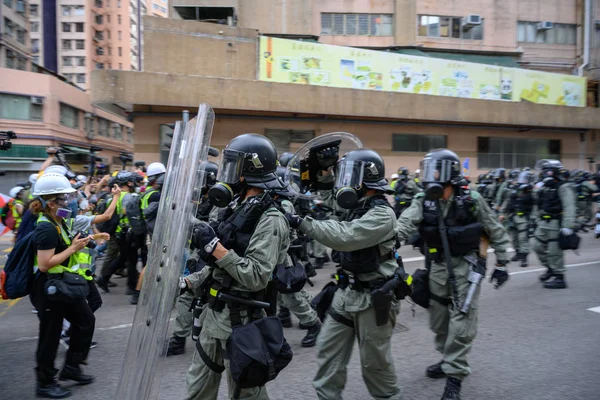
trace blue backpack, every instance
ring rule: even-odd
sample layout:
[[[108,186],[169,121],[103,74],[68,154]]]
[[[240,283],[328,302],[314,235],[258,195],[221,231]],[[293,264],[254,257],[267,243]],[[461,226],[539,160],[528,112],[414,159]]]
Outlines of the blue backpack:
[[[10,252],[4,269],[0,270],[0,293],[3,299],[16,299],[30,294],[35,276],[33,269],[35,264],[36,248],[32,231],[16,243],[12,251]]]

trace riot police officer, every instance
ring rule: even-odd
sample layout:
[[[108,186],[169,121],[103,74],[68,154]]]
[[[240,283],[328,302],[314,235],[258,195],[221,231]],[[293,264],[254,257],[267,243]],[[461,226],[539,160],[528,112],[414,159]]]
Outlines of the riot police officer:
[[[340,252],[339,288],[335,293],[317,343],[317,372],[313,382],[319,399],[339,399],[346,382],[346,367],[350,358],[355,339],[357,339],[361,359],[363,379],[371,396],[378,399],[401,399],[401,390],[398,385],[391,350],[391,338],[399,306],[392,293],[385,293],[387,301],[375,308],[371,294],[376,293],[386,283],[394,278],[398,266],[394,258],[396,221],[394,211],[384,195],[393,193],[385,177],[384,161],[378,153],[371,149],[362,148],[346,153],[336,165],[334,191],[320,190],[325,202],[335,202],[350,212],[343,221],[317,221],[310,217],[302,218],[296,215],[287,214],[290,224],[311,237]],[[337,149],[327,147],[316,157],[322,161],[321,184],[334,184],[334,176],[329,170],[337,161]]]
[[[542,179],[541,186],[537,192],[537,228],[535,232],[535,243],[534,248],[541,263],[547,268],[547,272],[540,276],[540,281],[544,282],[544,288],[561,289],[568,287],[564,278],[566,270],[564,265],[563,252],[559,244],[559,238],[560,234],[568,236],[572,235],[576,225],[575,216],[576,211],[575,207],[576,197],[571,185],[565,183],[563,173],[564,169],[562,163],[557,160],[543,159],[536,164],[536,170],[540,171],[540,175]]]
[[[594,176],[586,171],[582,171],[581,175],[575,180],[575,187],[577,199],[577,226],[587,231],[586,228],[591,227],[593,214],[592,209],[593,198],[594,198],[599,189]]]
[[[409,170],[405,167],[400,167],[398,170],[398,174],[399,178],[393,188],[394,190],[394,196],[395,204],[394,206],[396,217],[399,217],[403,211],[409,207],[415,195],[421,191],[421,190],[415,181],[409,178]]]
[[[530,171],[524,171],[519,174],[516,185],[510,190],[508,195],[501,208],[499,218],[500,222],[507,222],[508,230],[512,236],[513,246],[516,252],[515,256],[510,260],[514,262],[521,261],[521,267],[527,267],[528,263],[527,258],[530,251],[529,240],[529,222],[533,208],[534,202],[532,191],[533,175]]]
[[[508,183],[506,179],[506,170],[503,168],[497,168],[494,172],[494,177],[496,184],[495,189],[494,187],[495,192],[492,199],[492,206],[495,211],[499,211],[504,199],[503,197],[505,193],[508,186]]]
[[[398,219],[398,240],[405,240],[417,229],[424,242],[422,249],[426,256],[429,285],[429,300],[427,304],[430,314],[430,328],[435,334],[435,347],[442,355],[442,361],[427,368],[427,376],[431,378],[447,378],[442,400],[456,400],[460,398],[461,381],[472,372],[466,359],[477,333],[479,287],[475,286],[473,296],[469,305],[466,298],[470,288],[479,282],[470,282],[470,271],[476,272],[480,278],[485,275],[485,252],[479,249],[482,235],[486,235],[496,251],[496,267],[491,277],[497,287],[508,281],[506,250],[510,239],[505,230],[492,213],[486,201],[479,193],[463,189],[464,179],[461,175],[460,160],[454,152],[446,149],[437,149],[427,154],[421,163],[422,179],[426,192],[418,194],[410,207]]]
[[[275,205],[272,199],[272,190],[283,188],[283,184],[276,175],[277,157],[275,148],[271,141],[262,135],[244,134],[232,139],[223,152],[217,182],[207,193],[214,206],[225,207],[236,198],[238,205],[224,216],[216,231],[203,222],[194,229],[192,245],[200,251],[201,257],[210,266],[202,271],[207,273],[191,275],[186,278],[188,286],[197,292],[201,285],[208,304],[201,316],[202,328],[193,359],[187,374],[188,399],[216,399],[222,372],[231,367],[224,347],[232,333],[232,326],[241,326],[249,323],[256,314],[256,308],[232,301],[224,302],[223,296],[237,298],[251,304],[253,299],[261,299],[276,265],[286,263],[290,228],[284,216]],[[266,387],[253,387],[239,391],[239,395],[246,399],[267,398]],[[234,393],[234,385],[238,388],[228,370],[230,398]]]

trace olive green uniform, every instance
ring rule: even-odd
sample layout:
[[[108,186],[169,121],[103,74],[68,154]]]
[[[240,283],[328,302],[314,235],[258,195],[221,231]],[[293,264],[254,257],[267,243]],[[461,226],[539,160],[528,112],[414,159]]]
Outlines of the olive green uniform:
[[[375,313],[368,290],[357,291],[348,287],[335,293],[330,310],[352,323],[354,328],[327,316],[317,341],[317,372],[313,382],[318,398],[330,400],[341,399],[347,376],[347,367],[352,351],[355,339],[357,339],[361,361],[362,375],[371,396],[376,399],[401,399],[401,391],[397,384],[394,362],[391,351],[391,338],[400,304],[393,302],[388,323],[382,326],[376,326]],[[299,228],[309,236],[336,250],[343,251],[355,251],[378,245],[381,254],[392,251],[395,244],[396,219],[392,207],[377,205],[360,218],[350,221],[319,221],[306,217]],[[366,282],[391,277],[398,267],[394,259],[382,263],[378,271],[354,275],[359,281]]]
[[[483,196],[490,206],[493,205],[494,201],[495,201],[495,197],[497,193],[496,188],[497,190],[498,183],[494,181],[490,184],[487,185],[484,190]]]
[[[275,266],[286,261],[288,248],[290,243],[289,235],[290,227],[284,216],[274,208],[269,208],[260,218],[244,255],[240,256],[231,250],[222,258],[216,262],[217,268],[205,268],[199,273],[190,275],[188,279],[196,291],[211,272],[214,279],[221,282],[228,273],[234,279],[230,290],[256,292],[266,288]],[[204,351],[213,362],[219,365],[224,365],[227,373],[230,397],[233,393],[234,386],[229,367],[229,360],[225,359],[226,352],[225,348],[227,340],[232,332],[229,310],[226,305],[222,312],[216,312],[206,306],[200,317],[202,328],[199,341]],[[204,363],[196,349],[186,378],[188,391],[187,400],[209,400],[217,398],[221,374],[213,371]],[[240,399],[269,399],[265,386],[248,389],[242,389]],[[248,322],[247,313],[242,308],[241,315],[243,324]]]
[[[529,254],[531,250],[529,242],[529,222],[532,215],[522,212],[509,211],[510,195],[507,195],[500,209],[500,215],[505,217],[504,224],[511,237],[513,247],[517,254]]]
[[[443,305],[434,300],[430,300],[430,328],[435,334],[435,347],[443,356],[442,370],[449,376],[462,379],[471,373],[471,369],[467,361],[467,357],[477,333],[478,325],[478,303],[480,288],[478,288],[474,297],[468,313],[463,315],[458,308],[451,305]],[[499,261],[505,261],[507,248],[510,240],[504,228],[499,222],[483,197],[478,192],[470,192],[475,204],[474,214],[477,220],[482,226],[487,235]],[[398,239],[404,240],[417,230],[423,219],[423,205],[425,198],[425,193],[416,196],[410,208],[406,210],[398,220]],[[445,263],[432,262],[429,274],[429,289],[432,294],[445,299],[450,299],[452,291],[451,286],[448,281],[448,272]],[[463,257],[452,257],[453,266],[460,305],[464,302],[470,285],[468,277],[471,266]],[[454,195],[447,201],[440,201],[444,217],[448,215]]]
[[[564,265],[563,250],[559,248],[558,240],[561,228],[566,228],[575,229],[576,221],[576,196],[572,184],[564,183],[558,189],[558,193],[562,206],[562,214],[560,219],[550,218],[542,210],[536,207],[537,227],[534,235],[535,239],[534,249],[542,265],[546,266],[553,274],[563,274],[567,271]],[[542,199],[548,190],[554,190],[542,186],[537,192],[537,196]]]
[[[593,214],[592,205],[593,201],[592,194],[598,192],[598,186],[588,181],[586,181],[581,184],[581,194],[577,194],[577,205],[576,209],[577,221],[578,226],[583,226],[587,224],[593,224]]]
[[[507,196],[509,192],[507,189],[508,189],[508,182],[504,181],[505,182],[500,183],[497,191],[496,194],[493,204],[495,210],[499,210]]]

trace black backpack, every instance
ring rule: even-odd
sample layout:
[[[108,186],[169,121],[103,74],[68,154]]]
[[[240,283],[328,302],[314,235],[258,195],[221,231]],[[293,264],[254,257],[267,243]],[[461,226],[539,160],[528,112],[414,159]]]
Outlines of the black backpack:
[[[142,214],[141,203],[141,196],[132,193],[132,198],[126,203],[125,212],[131,228],[134,234],[139,235],[143,235],[148,232],[146,223]]]
[[[0,292],[3,299],[16,299],[30,294],[35,275],[33,269],[35,263],[36,249],[33,235],[35,234],[32,231],[16,243],[12,251],[10,252],[4,269],[0,270]]]
[[[295,293],[301,291],[307,280],[306,270],[299,261],[290,266],[286,266],[285,264],[278,264],[275,269],[274,274],[275,283],[278,291],[281,293]]]
[[[227,342],[226,348],[230,363],[231,376],[235,383],[234,399],[239,398],[241,389],[260,387],[277,377],[278,373],[288,365],[292,359],[293,353],[283,334],[283,328],[278,317],[272,316],[252,321],[245,325],[237,325],[232,327],[232,333]]]

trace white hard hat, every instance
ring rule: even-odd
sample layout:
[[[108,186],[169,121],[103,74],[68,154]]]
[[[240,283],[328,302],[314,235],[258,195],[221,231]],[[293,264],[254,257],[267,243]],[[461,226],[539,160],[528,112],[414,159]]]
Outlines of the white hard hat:
[[[50,173],[54,173],[59,174],[65,176],[67,172],[67,168],[63,166],[59,165],[52,165],[44,170],[44,174]]]
[[[416,169],[418,170],[415,170],[415,174],[418,174],[416,175],[420,174],[420,169]]]
[[[391,179],[393,180],[394,179],[398,179],[399,177],[399,175],[395,173],[391,175]]]
[[[149,177],[156,175],[162,174],[166,172],[166,168],[165,168],[164,164],[163,164],[159,162],[152,162],[146,169],[146,175]]]
[[[16,186],[11,189],[10,188],[9,195],[11,198],[16,198],[21,191],[24,190],[24,187],[20,186]]]
[[[29,179],[29,182],[33,185],[36,181],[38,178],[39,174],[35,173],[30,175],[28,181]]]
[[[33,196],[39,196],[53,194],[72,193],[76,191],[71,185],[69,181],[64,175],[57,173],[44,173],[36,182],[33,188]]]
[[[87,177],[84,175],[77,175],[77,177],[76,177],[78,181],[83,183],[87,183]]]

